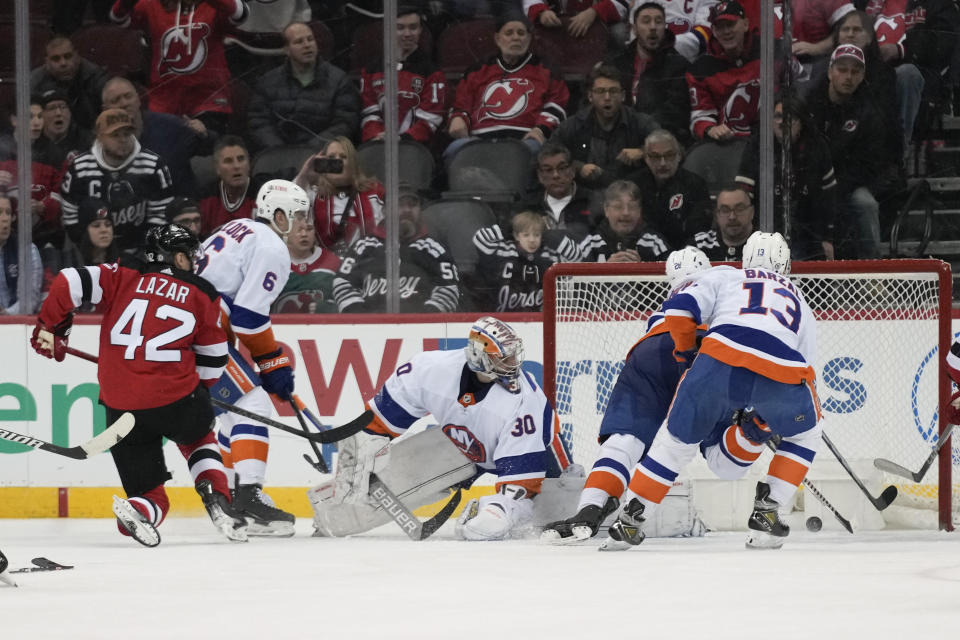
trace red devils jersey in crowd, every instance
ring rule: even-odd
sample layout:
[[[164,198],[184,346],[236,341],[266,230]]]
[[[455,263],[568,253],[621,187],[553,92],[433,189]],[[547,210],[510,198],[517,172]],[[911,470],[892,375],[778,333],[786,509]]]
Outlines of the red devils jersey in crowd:
[[[209,387],[218,380],[227,362],[226,336],[219,323],[220,312],[219,295],[209,283],[189,272],[162,265],[149,265],[126,259],[120,263],[65,269],[55,278],[38,317],[48,326],[54,326],[83,303],[95,304],[103,314],[100,336],[98,377],[101,399],[106,406],[119,410],[149,409],[169,404],[191,393],[201,380]]]
[[[220,180],[209,184],[198,192],[197,201],[201,216],[201,227],[200,238],[207,238],[215,229],[229,221],[240,218],[252,218],[255,207],[255,199],[260,186],[259,182],[251,179],[248,184],[246,192],[242,198],[232,202],[227,195]]]
[[[561,78],[553,73],[534,55],[528,53],[517,65],[510,67],[498,56],[481,65],[467,70],[457,88],[451,118],[459,116],[466,119],[471,135],[482,137],[520,137],[535,126],[540,128],[547,137],[566,116],[565,108],[569,99],[569,90]]]
[[[725,124],[739,137],[749,137],[751,126],[757,118],[760,92],[760,40],[756,31],[746,33],[744,54],[738,59],[734,60],[726,56],[716,39],[708,44],[708,54],[700,57],[692,64],[686,76],[689,88],[691,112],[691,131],[697,140],[704,138],[708,128],[720,124]]]
[[[131,26],[146,32],[152,44],[152,59],[149,85],[149,106],[151,110],[180,115],[194,115],[206,111],[230,113],[228,85],[231,78],[227,67],[223,38],[247,17],[248,10],[243,0],[202,0],[193,4],[160,0],[117,0],[111,11],[111,19],[123,26]]]
[[[904,54],[903,47],[907,30],[917,24],[923,24],[926,20],[926,9],[907,0],[870,0],[865,11],[876,18],[875,31],[878,44],[896,44],[900,51],[901,59]]]
[[[433,65],[425,53],[418,48],[400,64],[398,75],[398,111],[399,133],[404,134],[421,143],[428,143],[442,122],[447,88],[444,74]],[[385,82],[381,63],[378,68],[363,69],[361,74],[362,124],[361,139],[365,142],[384,132],[382,104]]]
[[[629,4],[628,0],[546,0],[523,0],[523,8],[530,22],[536,25],[540,14],[548,10],[554,11],[557,15],[572,16],[592,7],[596,12],[598,17],[605,23],[614,23],[622,21],[626,18]]]

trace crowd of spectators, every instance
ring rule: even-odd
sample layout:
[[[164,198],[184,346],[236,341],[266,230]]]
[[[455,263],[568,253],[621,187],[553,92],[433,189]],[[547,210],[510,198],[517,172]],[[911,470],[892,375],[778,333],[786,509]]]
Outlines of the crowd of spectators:
[[[759,170],[760,0],[493,0],[485,2],[400,2],[397,25],[399,138],[430,150],[436,167],[428,184],[404,184],[395,206],[399,231],[401,311],[535,311],[541,307],[543,274],[555,262],[661,260],[672,250],[694,244],[715,260],[737,260],[743,243],[760,220],[754,200]],[[203,239],[229,220],[250,217],[259,185],[274,177],[292,178],[310,194],[312,215],[287,234],[292,275],[275,309],[288,313],[383,312],[387,290],[383,183],[364,162],[364,149],[384,139],[385,76],[369,34],[383,3],[234,0],[116,0],[112,3],[71,0],[56,5],[42,63],[30,74],[30,131],[22,132],[9,104],[9,129],[0,135],[0,313],[30,312],[17,305],[16,221],[31,221],[35,256],[26,262],[39,302],[44,281],[63,266],[106,262],[139,250],[148,227],[178,220]],[[885,207],[906,187],[906,160],[931,116],[957,48],[957,3],[934,0],[793,0],[793,37],[785,39],[776,2],[775,227],[789,232],[795,259],[879,258],[888,222]],[[491,194],[448,190],[447,174],[462,149],[504,139],[523,141],[503,146],[529,166],[529,178],[519,191]],[[149,64],[125,77],[107,72],[109,52],[85,58],[70,35],[92,19],[143,32]],[[431,231],[430,203],[468,197],[490,204],[487,226],[443,225],[466,237],[470,260],[451,250],[449,235]],[[545,56],[537,34],[549,32],[576,42],[599,30],[606,34],[586,76],[558,71],[559,60]],[[32,186],[30,195],[17,193],[17,140],[30,135]],[[294,168],[257,173],[257,155],[287,150]],[[447,65],[451,49],[486,51],[463,69]],[[471,41],[445,42],[446,30],[468,22],[478,27]],[[685,169],[684,159],[696,152],[716,171]],[[504,158],[495,158],[475,175],[493,175]],[[780,170],[785,152],[793,165],[789,178]]]

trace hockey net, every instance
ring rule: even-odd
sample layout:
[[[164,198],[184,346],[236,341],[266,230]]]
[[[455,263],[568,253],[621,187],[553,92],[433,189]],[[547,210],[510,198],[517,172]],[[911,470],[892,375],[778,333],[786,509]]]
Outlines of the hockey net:
[[[876,470],[873,459],[886,458],[915,471],[925,462],[944,425],[937,408],[949,398],[950,386],[942,361],[950,346],[951,279],[949,265],[938,260],[889,260],[794,263],[791,276],[817,317],[817,387],[824,414],[824,430],[875,496],[889,483],[898,486],[899,498],[880,516],[864,498],[858,506],[856,489],[826,447],[822,447],[808,477],[835,492],[832,501],[841,511],[854,509],[854,523],[861,528],[896,526],[951,528],[957,517],[959,486],[951,483],[960,460],[960,447],[942,448],[939,460],[919,483]],[[589,470],[598,449],[597,436],[603,413],[627,351],[645,331],[646,321],[668,294],[662,263],[606,264],[557,264],[548,273],[545,283],[544,324],[545,386],[557,412],[574,459]],[[746,520],[756,480],[765,474],[769,454],[764,454],[739,486],[718,493],[715,487],[697,491],[696,506],[713,529],[740,528]],[[713,478],[700,457],[685,473],[696,486]]]

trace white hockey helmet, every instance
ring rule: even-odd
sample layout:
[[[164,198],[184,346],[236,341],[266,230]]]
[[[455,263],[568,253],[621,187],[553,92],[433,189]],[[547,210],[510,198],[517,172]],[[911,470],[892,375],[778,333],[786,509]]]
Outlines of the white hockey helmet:
[[[464,350],[469,368],[485,381],[496,381],[512,393],[518,393],[520,389],[520,376],[524,355],[522,340],[510,325],[490,316],[486,316],[477,320],[471,328],[467,345]]]
[[[310,201],[305,191],[293,182],[280,179],[274,179],[263,184],[257,195],[254,217],[265,221],[279,234],[284,237],[290,232],[294,219],[299,216],[305,219],[309,213]],[[275,214],[278,210],[287,218],[287,227],[285,231],[281,229],[276,225]]]
[[[674,288],[683,279],[691,274],[710,268],[711,264],[705,253],[701,250],[692,246],[687,246],[681,249],[671,252],[666,259],[665,273],[670,287]]]
[[[790,274],[791,256],[789,245],[779,232],[770,233],[755,231],[747,240],[743,248],[742,268],[757,268],[776,272],[782,275]]]

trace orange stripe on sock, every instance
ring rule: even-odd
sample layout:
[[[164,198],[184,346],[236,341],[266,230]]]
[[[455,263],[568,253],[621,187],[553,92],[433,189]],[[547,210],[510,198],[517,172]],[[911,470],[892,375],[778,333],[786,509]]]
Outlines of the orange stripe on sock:
[[[726,430],[724,436],[724,440],[728,453],[744,462],[753,462],[759,457],[763,450],[762,447],[755,451],[750,451],[742,447],[737,439],[737,432],[743,435],[739,426],[733,425]]]
[[[584,486],[585,489],[590,488],[602,490],[611,496],[620,496],[624,491],[624,485],[621,479],[617,476],[607,471],[601,470],[593,470],[588,476]]]
[[[233,469],[232,453],[226,450],[222,447],[219,447],[220,452],[223,463],[223,466],[227,469]]]
[[[768,472],[770,476],[778,478],[795,486],[799,486],[802,482],[807,472],[809,467],[794,460],[781,455],[776,455],[771,462],[769,468]]]
[[[259,460],[265,462],[267,461],[269,447],[268,443],[255,440],[248,440],[242,439],[232,441],[231,451],[232,457],[234,463],[246,460]]]
[[[670,485],[665,485],[654,479],[644,474],[638,469],[636,469],[629,483],[629,488],[639,496],[651,502],[658,504],[662,501],[670,489]]]

